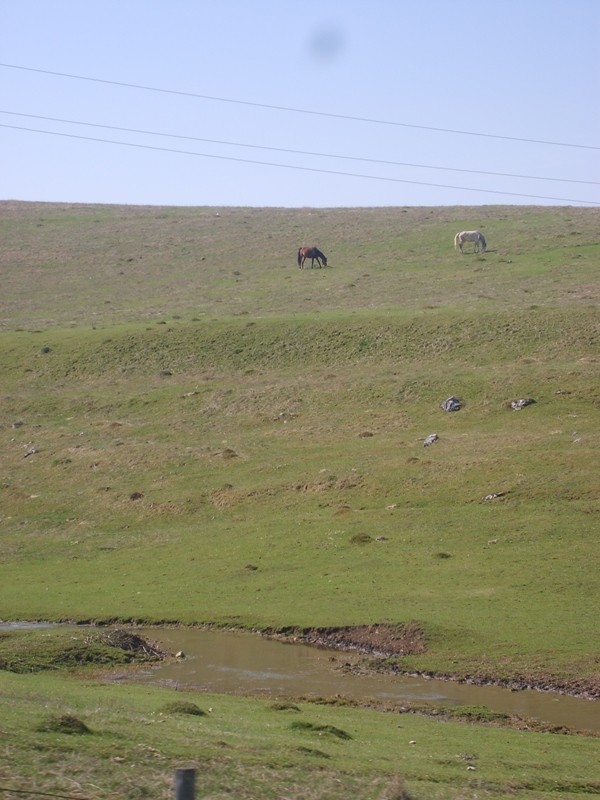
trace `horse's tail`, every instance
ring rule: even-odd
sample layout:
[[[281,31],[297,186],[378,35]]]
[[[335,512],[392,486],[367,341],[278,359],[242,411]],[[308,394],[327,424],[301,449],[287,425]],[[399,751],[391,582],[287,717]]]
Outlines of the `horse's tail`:
[[[456,250],[457,248],[458,250],[460,233],[457,233],[454,238],[454,246]]]
[[[483,252],[486,252],[487,247],[487,243],[485,238],[482,233],[481,236],[481,237]]]
[[[301,248],[298,250],[297,259],[298,266],[302,265],[301,264],[301,252],[302,248]]]

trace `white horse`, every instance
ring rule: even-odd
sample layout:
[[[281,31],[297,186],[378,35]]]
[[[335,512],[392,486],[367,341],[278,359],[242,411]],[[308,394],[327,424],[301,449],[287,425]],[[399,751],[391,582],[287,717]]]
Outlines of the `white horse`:
[[[487,245],[485,238],[481,232],[476,230],[477,231],[464,231],[457,233],[454,239],[454,243],[455,249],[460,249],[461,253],[463,253],[463,244],[466,242],[474,242],[474,252],[479,252],[486,253]]]

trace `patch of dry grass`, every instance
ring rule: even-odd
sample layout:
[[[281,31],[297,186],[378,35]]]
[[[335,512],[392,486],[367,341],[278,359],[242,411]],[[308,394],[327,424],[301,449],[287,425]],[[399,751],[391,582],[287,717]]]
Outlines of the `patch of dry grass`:
[[[3,276],[3,310],[0,329],[46,329],[73,325],[105,327],[143,319],[151,323],[216,315],[263,315],[405,308],[413,313],[443,307],[478,308],[484,307],[523,308],[533,305],[591,304],[597,301],[598,209],[483,206],[477,207],[350,209],[157,208],[2,202],[0,206],[0,266]],[[490,247],[487,256],[458,256],[453,249],[453,233],[465,227],[483,229]],[[311,240],[327,253],[331,268],[299,271],[295,260],[298,247]]]

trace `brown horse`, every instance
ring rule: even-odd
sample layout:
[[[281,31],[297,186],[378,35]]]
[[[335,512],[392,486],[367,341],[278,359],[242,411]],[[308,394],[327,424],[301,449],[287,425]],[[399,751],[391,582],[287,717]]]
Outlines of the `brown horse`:
[[[298,265],[302,270],[304,267],[304,263],[308,257],[311,259],[311,268],[314,268],[314,263],[316,259],[320,269],[323,265],[327,267],[327,258],[317,247],[301,247],[298,251],[297,259]]]

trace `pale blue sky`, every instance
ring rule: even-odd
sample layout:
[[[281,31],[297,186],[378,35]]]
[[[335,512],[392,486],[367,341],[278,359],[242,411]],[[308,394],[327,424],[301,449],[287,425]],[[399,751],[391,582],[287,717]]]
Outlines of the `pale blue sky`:
[[[140,145],[134,147],[0,127],[0,199],[169,205],[338,206],[537,204],[564,205],[576,200],[600,205],[600,2],[596,0],[373,0],[367,3],[356,0],[163,0],[0,0],[0,124]],[[166,134],[170,137],[92,127],[89,123]],[[84,122],[86,127],[24,115]],[[170,90],[151,91],[109,82]],[[63,73],[97,80],[82,80],[48,73]],[[383,163],[377,161],[422,165],[439,169]],[[284,151],[328,154],[328,158]],[[188,151],[191,155],[148,148]],[[285,165],[279,168],[246,160]]]

